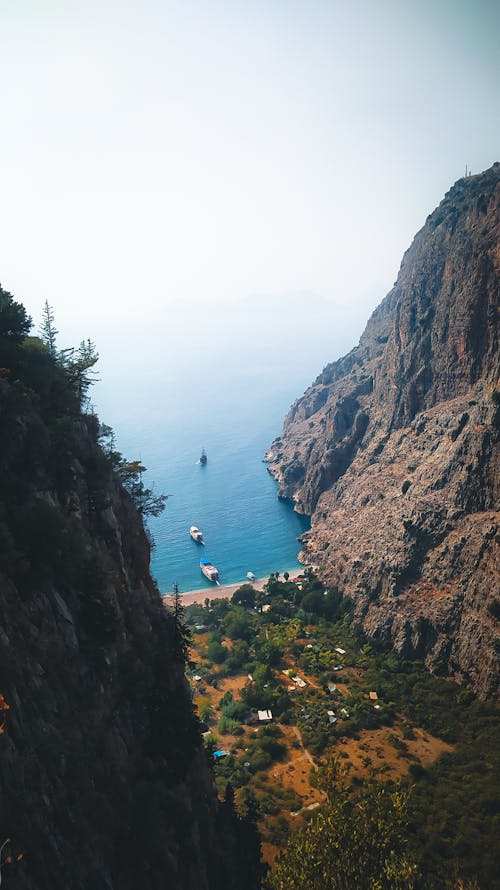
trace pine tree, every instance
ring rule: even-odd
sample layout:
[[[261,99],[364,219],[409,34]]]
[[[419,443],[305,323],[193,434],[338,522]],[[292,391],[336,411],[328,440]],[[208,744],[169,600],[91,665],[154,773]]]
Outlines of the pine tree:
[[[165,494],[156,495],[153,488],[146,488],[143,481],[143,474],[146,469],[139,460],[123,462],[119,468],[119,473],[125,488],[127,489],[133,500],[136,508],[139,513],[144,516],[149,515],[156,517],[160,515],[165,508],[166,502],[170,496]]]
[[[89,388],[98,378],[97,373],[93,369],[99,358],[95,345],[89,338],[85,341],[81,341],[80,345],[77,350],[73,348],[62,350],[59,354],[59,358],[67,373],[69,379],[76,392],[80,406],[83,406],[87,399],[87,392]]]
[[[175,625],[175,642],[177,650],[186,663],[190,664],[188,658],[189,652],[189,647],[191,640],[191,634],[185,622],[185,615],[181,595],[180,596],[178,585],[174,583],[173,587],[174,591],[174,603],[173,614]]]
[[[42,313],[42,322],[40,326],[40,333],[43,341],[48,347],[50,352],[54,357],[56,354],[56,336],[59,332],[55,327],[55,319],[53,311],[47,300],[46,299]]]

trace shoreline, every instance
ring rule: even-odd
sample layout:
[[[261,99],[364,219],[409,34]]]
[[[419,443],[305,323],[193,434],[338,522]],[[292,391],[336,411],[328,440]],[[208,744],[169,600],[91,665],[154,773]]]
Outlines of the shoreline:
[[[212,600],[214,599],[231,598],[235,591],[245,584],[251,584],[255,590],[262,590],[271,575],[251,581],[245,579],[239,582],[229,585],[223,585],[214,587],[188,591],[184,593],[180,592],[181,605],[188,606],[195,603],[203,605],[206,599]],[[284,572],[288,572],[290,578],[302,574],[307,566],[299,567],[291,569],[285,569],[279,572],[280,580],[283,580]],[[161,594],[163,602],[166,607],[173,605],[174,601],[174,595],[170,594]]]

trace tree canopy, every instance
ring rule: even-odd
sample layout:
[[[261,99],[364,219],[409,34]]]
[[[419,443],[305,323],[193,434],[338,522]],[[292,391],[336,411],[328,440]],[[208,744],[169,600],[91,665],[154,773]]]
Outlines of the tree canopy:
[[[27,335],[32,325],[32,320],[27,314],[23,305],[15,301],[12,295],[0,287],[0,337],[5,337],[12,341],[19,342]]]
[[[406,853],[408,793],[397,788],[390,790],[381,783],[371,782],[354,799],[341,787],[339,767],[334,761],[319,779],[319,784],[328,795],[327,803],[303,830],[295,832],[291,837],[285,853],[267,879],[267,890],[350,890],[363,887],[367,890],[412,890],[416,885],[417,867]]]

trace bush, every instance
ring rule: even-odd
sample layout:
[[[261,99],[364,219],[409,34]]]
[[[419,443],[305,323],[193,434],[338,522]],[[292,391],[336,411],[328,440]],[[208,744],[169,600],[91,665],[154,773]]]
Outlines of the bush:
[[[206,651],[207,659],[211,662],[217,664],[222,664],[225,660],[227,656],[227,650],[217,641],[213,640],[208,646]]]
[[[222,715],[217,724],[217,730],[222,734],[226,734],[237,735],[242,733],[241,726],[239,722],[228,717],[224,715]]]

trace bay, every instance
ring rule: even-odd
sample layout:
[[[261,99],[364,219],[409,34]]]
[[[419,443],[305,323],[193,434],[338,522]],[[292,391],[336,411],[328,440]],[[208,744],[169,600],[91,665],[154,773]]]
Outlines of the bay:
[[[244,583],[249,570],[259,578],[277,570],[298,569],[299,536],[310,527],[308,518],[295,513],[292,504],[278,500],[276,484],[262,461],[266,450],[280,431],[289,406],[331,357],[334,307],[322,305],[301,320],[292,311],[278,321],[276,314],[248,309],[244,318],[217,312],[193,321],[191,312],[172,320],[168,330],[148,330],[147,349],[141,348],[142,339],[139,335],[130,353],[113,351],[110,344],[101,349],[101,378],[94,395],[94,403],[101,420],[115,428],[117,448],[129,459],[139,458],[147,468],[144,482],[158,493],[171,494],[162,515],[147,521],[155,543],[150,566],[162,594],[171,593],[174,583],[182,591],[215,587],[200,573],[199,558],[209,558],[219,569],[221,584]],[[204,533],[205,546],[197,545],[189,536],[190,525],[197,525]],[[205,467],[198,463],[203,446],[209,458]]]

